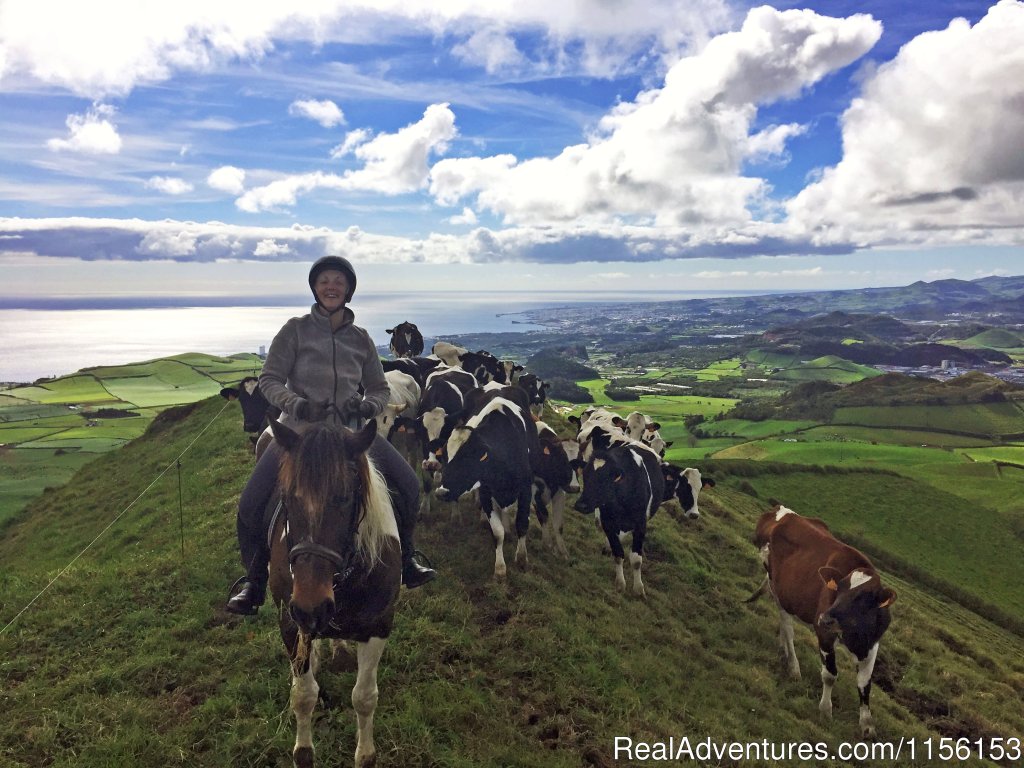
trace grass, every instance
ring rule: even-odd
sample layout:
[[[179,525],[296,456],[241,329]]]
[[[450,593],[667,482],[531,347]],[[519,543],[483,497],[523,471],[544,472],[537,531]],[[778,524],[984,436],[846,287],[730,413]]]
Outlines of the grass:
[[[650,741],[687,736],[696,741],[857,741],[857,704],[852,659],[842,652],[834,722],[828,726],[817,717],[817,655],[806,627],[796,631],[805,680],[786,680],[775,649],[776,615],[769,603],[741,604],[761,577],[749,535],[763,503],[724,485],[701,495],[702,520],[685,524],[666,508],[652,520],[645,564],[646,603],[615,591],[612,565],[591,522],[572,512],[565,526],[572,557],[566,562],[541,547],[532,532],[530,569],[512,567],[507,585],[492,582],[489,537],[473,510],[436,511],[420,525],[418,539],[443,575],[435,584],[401,596],[397,627],[381,666],[377,737],[382,765],[463,767],[627,765],[612,758],[615,735]],[[0,638],[0,761],[9,766],[273,766],[289,764],[294,731],[287,709],[288,674],[270,610],[248,621],[221,612],[226,584],[239,572],[234,547],[234,505],[251,463],[237,426],[217,399],[200,403],[193,414],[88,465],[70,488],[48,492],[0,540],[3,591],[2,626],[212,421],[208,432],[183,459],[185,555],[181,557],[175,476],[166,476]],[[893,628],[882,644],[872,707],[883,739],[1011,736],[1024,732],[1024,641],[897,576],[885,574],[899,592]],[[317,711],[314,728],[319,757],[328,764],[351,764],[355,721],[347,702],[353,676],[343,663],[333,663],[320,676],[336,707]]]
[[[1021,432],[1024,421],[1024,413],[1016,403],[1009,402],[982,404],[885,406],[871,407],[847,407],[837,409],[833,418],[833,423],[892,428],[921,429],[985,437],[1017,434]]]

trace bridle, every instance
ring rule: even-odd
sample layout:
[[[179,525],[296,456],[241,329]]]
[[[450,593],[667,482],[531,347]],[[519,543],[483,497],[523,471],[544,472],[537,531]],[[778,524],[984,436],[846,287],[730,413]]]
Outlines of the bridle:
[[[365,517],[361,482],[358,481],[354,490],[356,509],[351,516],[348,530],[343,540],[349,545],[343,552],[313,541],[309,533],[297,543],[293,544],[288,516],[288,510],[283,493],[280,500],[285,536],[285,542],[288,549],[288,561],[290,570],[298,558],[304,555],[320,558],[332,564],[335,569],[335,584],[339,583],[338,575],[345,579],[354,569],[352,562],[355,551],[355,540],[360,525]]]

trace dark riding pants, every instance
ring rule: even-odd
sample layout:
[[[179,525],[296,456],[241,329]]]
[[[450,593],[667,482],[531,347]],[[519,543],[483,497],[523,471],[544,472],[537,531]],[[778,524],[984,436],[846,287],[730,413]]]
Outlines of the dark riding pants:
[[[276,484],[281,458],[281,447],[273,440],[257,463],[250,478],[240,496],[237,517],[237,530],[241,560],[250,580],[266,581],[269,558],[267,547],[267,533],[264,519],[266,508]],[[385,478],[396,517],[404,562],[412,554],[414,532],[419,503],[420,483],[414,471],[389,442],[378,433],[368,451],[368,455]]]

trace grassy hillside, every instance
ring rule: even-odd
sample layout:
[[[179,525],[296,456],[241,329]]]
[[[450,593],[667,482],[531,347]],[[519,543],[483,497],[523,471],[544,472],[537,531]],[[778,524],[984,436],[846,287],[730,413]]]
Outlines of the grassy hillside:
[[[797,382],[808,381],[827,381],[839,384],[847,384],[882,375],[879,371],[866,365],[857,364],[834,355],[828,355],[787,367],[773,374],[774,378]]]
[[[786,680],[776,652],[776,614],[766,599],[749,607],[741,602],[761,579],[750,531],[764,503],[725,483],[701,496],[702,518],[690,524],[664,509],[652,520],[645,569],[647,602],[615,592],[612,565],[591,522],[570,511],[566,526],[572,558],[566,563],[541,547],[532,530],[530,569],[511,568],[507,585],[492,582],[489,535],[472,509],[436,511],[420,525],[419,543],[443,574],[433,585],[402,595],[395,634],[381,664],[377,734],[381,765],[411,767],[606,766],[631,764],[614,758],[614,738],[734,741],[821,741],[833,746],[858,739],[853,660],[841,653],[834,723],[819,721],[817,655],[808,629],[798,628],[797,647],[805,672],[803,681]],[[47,491],[0,539],[1,628],[94,539],[96,543],[0,637],[0,763],[6,766],[289,766],[293,731],[288,708],[288,672],[270,609],[248,621],[221,612],[226,586],[237,574],[233,508],[251,465],[244,436],[217,397],[196,404],[182,419],[160,418],[142,438],[87,465],[65,489]],[[1024,641],[895,573],[885,574],[898,593],[893,625],[880,653],[872,705],[882,740],[1024,735]],[[321,764],[351,764],[355,721],[348,704],[353,673],[339,660],[320,676],[336,707],[318,711],[314,729]],[[177,472],[170,471],[102,535],[97,536],[206,428],[206,432],[182,458],[184,554],[179,536]],[[952,540],[965,520],[944,518]],[[820,493],[831,493],[832,479],[821,478]]]
[[[255,355],[243,354],[221,357],[197,353],[185,354],[127,365],[92,367],[60,378],[40,380],[30,385],[0,391],[0,526],[46,487],[62,485],[84,462],[140,436],[157,413],[169,406],[194,402],[216,393],[223,387],[257,371],[263,362]]]

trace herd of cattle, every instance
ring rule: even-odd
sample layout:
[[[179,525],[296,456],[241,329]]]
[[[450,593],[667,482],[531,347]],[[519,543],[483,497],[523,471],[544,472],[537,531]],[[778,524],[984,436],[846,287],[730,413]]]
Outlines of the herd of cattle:
[[[607,538],[614,560],[617,587],[626,589],[624,541],[631,535],[632,591],[640,597],[646,595],[641,572],[647,523],[661,505],[677,500],[687,518],[699,518],[697,500],[702,489],[715,484],[693,467],[681,469],[663,460],[667,444],[658,433],[659,425],[638,411],[623,417],[603,409],[591,408],[569,419],[577,434],[563,438],[541,420],[547,385],[521,366],[483,351],[471,352],[443,341],[435,343],[430,356],[423,356],[423,339],[415,325],[405,322],[389,330],[393,360],[382,361],[391,392],[389,406],[377,416],[378,432],[387,438],[421,476],[424,488],[421,511],[428,511],[432,497],[451,502],[474,490],[495,544],[494,576],[504,578],[507,570],[503,552],[506,531],[514,527],[517,539],[515,562],[525,564],[531,508],[535,510],[545,541],[567,556],[562,530],[566,494],[579,493],[574,509],[592,516]],[[803,517],[780,506],[762,516],[754,536],[766,571],[765,581],[751,600],[767,591],[774,596],[780,612],[780,642],[792,675],[800,676],[793,644],[793,616],[813,626],[822,656],[822,713],[831,717],[831,691],[836,675],[834,644],[839,638],[858,659],[857,681],[861,702],[860,724],[864,736],[874,735],[868,701],[879,640],[890,622],[888,608],[896,594],[883,586],[865,555],[835,539],[822,521]],[[251,377],[220,393],[241,403],[246,431],[267,440],[265,426],[278,415],[260,395],[257,380]]]

